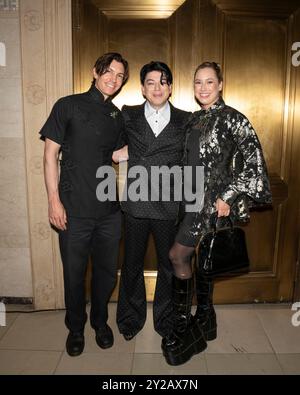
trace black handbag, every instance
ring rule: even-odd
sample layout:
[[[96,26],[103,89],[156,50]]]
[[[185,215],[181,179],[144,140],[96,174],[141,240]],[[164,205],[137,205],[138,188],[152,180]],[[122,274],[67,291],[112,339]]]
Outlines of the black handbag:
[[[228,227],[217,228],[218,218],[215,222],[212,232],[207,233],[200,242],[198,252],[198,270],[203,275],[214,277],[215,276],[227,273],[233,273],[237,271],[242,272],[249,270],[249,260],[247,250],[245,234],[242,228],[234,226],[231,217],[225,217],[230,221],[230,226]]]

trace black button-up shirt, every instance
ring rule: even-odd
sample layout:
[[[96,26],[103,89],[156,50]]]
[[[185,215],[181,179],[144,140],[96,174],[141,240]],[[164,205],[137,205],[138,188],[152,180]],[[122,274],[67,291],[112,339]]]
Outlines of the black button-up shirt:
[[[88,92],[69,96],[59,99],[55,104],[49,117],[40,132],[43,138],[47,138],[61,145],[62,156],[61,161],[61,169],[59,185],[59,195],[68,215],[78,217],[90,217],[97,218],[114,212],[119,209],[119,203],[115,201],[100,202],[97,198],[96,193],[97,186],[101,181],[96,175],[97,169],[104,165],[111,165],[112,152],[120,147],[119,143],[123,126],[123,120],[121,112],[109,99],[105,101],[100,91],[93,84]]]

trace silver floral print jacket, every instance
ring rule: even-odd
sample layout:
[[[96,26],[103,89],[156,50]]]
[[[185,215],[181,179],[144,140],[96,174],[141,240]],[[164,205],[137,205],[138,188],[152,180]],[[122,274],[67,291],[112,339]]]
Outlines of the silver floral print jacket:
[[[200,211],[192,214],[193,218],[189,231],[195,236],[201,237],[211,229],[216,217],[216,200],[220,198],[231,206],[231,217],[234,222],[249,220],[249,208],[268,204],[272,202],[270,187],[267,170],[261,146],[255,131],[247,118],[235,109],[226,105],[221,97],[216,103],[207,110],[201,110],[194,113],[187,127],[187,132],[183,165],[190,165],[187,150],[188,142],[192,131],[198,130],[199,142],[199,159],[196,164],[204,167],[204,204]]]

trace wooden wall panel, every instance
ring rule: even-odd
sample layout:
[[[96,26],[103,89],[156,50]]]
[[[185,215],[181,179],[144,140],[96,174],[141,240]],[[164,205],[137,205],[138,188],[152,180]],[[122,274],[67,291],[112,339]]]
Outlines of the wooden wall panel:
[[[299,266],[300,258],[299,254],[300,228],[300,164],[299,160],[300,156],[300,66],[296,67],[291,64],[291,60],[292,54],[291,49],[294,42],[300,41],[300,5],[298,1],[298,8],[295,12],[290,14],[289,21],[289,31],[286,58],[287,67],[286,106],[286,121],[285,127],[287,136],[286,139],[286,151],[282,163],[282,176],[288,185],[289,197],[284,207],[282,226],[282,243],[279,249],[279,256],[282,262],[278,274],[280,278],[279,291],[280,295],[288,295],[289,301],[293,297],[295,301],[300,301],[300,277]]]
[[[194,46],[195,58],[195,67],[205,61],[214,61],[220,64],[222,63],[223,55],[223,43],[224,21],[224,15],[216,5],[210,0],[196,1],[198,8],[195,20],[196,26],[196,33]]]
[[[225,81],[224,88],[225,101],[245,114],[253,124],[262,144],[269,169],[274,200],[274,206],[272,211],[252,213],[251,222],[246,228],[251,264],[251,273],[246,276],[231,278],[219,282],[216,289],[216,300],[221,302],[272,301],[282,301],[291,300],[293,293],[299,235],[299,173],[296,156],[299,151],[299,135],[293,121],[298,100],[294,93],[299,85],[299,77],[295,71],[291,69],[290,47],[299,34],[299,26],[296,22],[299,11],[295,14],[299,3],[293,1],[284,3],[276,1],[271,4],[267,1],[254,2],[245,0],[242,5],[239,1],[213,0],[223,15],[222,48],[223,55],[222,60]],[[202,18],[199,25],[203,24]]]
[[[107,42],[106,19],[100,12],[95,5],[85,0],[73,0],[72,14],[73,26],[73,52],[74,82],[74,93],[78,93],[83,92],[89,89],[91,82],[93,78],[92,73],[92,69],[97,58],[107,50]]]
[[[223,62],[224,74],[224,97],[227,104],[238,109],[247,116],[253,125],[258,135],[262,145],[269,172],[280,175],[282,158],[284,154],[284,122],[286,67],[285,60],[287,32],[287,20],[266,20],[262,18],[243,16],[225,16],[224,45],[224,58]],[[276,207],[271,211],[252,213],[250,225],[246,229],[251,265],[251,271],[263,272],[275,274],[278,266],[277,252],[281,222],[280,208]],[[263,222],[264,228],[260,227]]]
[[[44,143],[39,140],[38,133],[48,116],[56,100],[61,97],[72,93],[72,41],[71,0],[49,0],[45,1],[21,0],[20,5],[22,72],[24,132],[26,156],[26,166],[31,257],[32,270],[34,305],[36,309],[43,309],[60,308],[64,306],[62,271],[58,247],[58,239],[57,234],[50,226],[48,216],[48,203],[44,181],[43,170],[43,157]]]
[[[220,62],[225,75],[224,95],[225,101],[245,114],[254,125],[262,144],[270,173],[274,202],[274,209],[252,213],[250,224],[246,228],[251,264],[251,274],[222,280],[217,283],[215,301],[223,303],[235,303],[292,300],[299,241],[300,215],[299,206],[300,172],[298,159],[300,155],[300,111],[299,106],[300,68],[291,67],[291,44],[300,38],[299,2],[295,0],[284,2],[280,0],[186,0],[169,19],[154,19],[152,14],[146,19],[125,18],[121,13],[107,18],[102,13],[98,15],[98,26],[96,30],[97,19],[92,15],[93,27],[89,26],[91,39],[98,32],[100,53],[110,50],[120,51],[129,61],[131,70],[130,81],[115,100],[117,105],[141,103],[143,99],[139,93],[138,71],[142,65],[152,59],[160,59],[169,63],[174,74],[174,88],[171,101],[177,106],[192,111],[199,109],[193,97],[193,74],[196,66],[206,60]],[[146,257],[146,270],[155,270],[156,258],[152,239]],[[152,300],[156,273],[150,273],[153,277],[148,293],[148,300]],[[86,48],[84,59],[88,59],[88,54],[96,50],[97,45]],[[80,3],[87,3],[87,0],[75,0]],[[85,39],[76,42],[83,46]],[[115,291],[114,300],[118,297]]]
[[[285,61],[287,34],[287,20],[266,20],[261,18],[237,17],[226,17],[226,24],[224,50],[224,94],[227,104],[238,109],[248,117],[256,130],[262,144],[269,171],[280,175],[281,169],[281,160],[283,153],[283,134],[285,102],[286,60]]]
[[[193,76],[196,52],[195,45],[196,44],[195,39],[197,26],[195,17],[197,18],[199,2],[192,0],[188,0],[173,14],[169,21],[170,25],[170,33],[172,60],[172,69],[174,76],[174,81],[172,101],[175,106],[188,111],[192,111],[195,107],[195,103],[193,97]]]
[[[245,0],[241,6],[241,1],[231,0],[204,0],[198,1],[188,0],[170,18],[175,78],[175,102],[184,108],[192,110],[199,108],[193,100],[189,84],[196,65],[206,60],[220,62],[223,69],[225,81],[224,88],[224,97],[225,101],[245,114],[254,125],[263,147],[270,175],[274,201],[274,209],[252,213],[250,224],[245,227],[251,263],[251,273],[245,276],[229,278],[219,281],[216,288],[216,301],[224,303],[230,302],[273,301],[291,300],[292,296],[297,254],[295,247],[299,239],[299,205],[296,192],[299,176],[295,169],[290,173],[294,165],[291,161],[292,152],[297,149],[299,136],[295,136],[291,123],[295,116],[294,108],[295,98],[292,94],[297,78],[290,74],[290,65],[291,27],[298,32],[297,24],[292,15],[299,6],[295,0],[284,4],[276,0],[272,4],[267,1],[254,2]],[[294,31],[294,42],[297,36]]]
[[[170,64],[170,54],[168,34],[168,23],[165,19],[151,20],[153,19],[146,20],[136,19],[132,20],[120,19],[108,19],[108,47],[109,51],[116,51],[121,53],[128,60],[130,67],[130,77],[128,82],[123,88],[120,94],[113,101],[120,109],[123,104],[134,105],[143,103],[144,99],[141,93],[141,88],[139,75],[141,67],[145,64],[153,60],[159,60]],[[157,258],[153,238],[151,235],[145,257],[145,270],[156,271]],[[124,241],[122,240],[120,252],[119,267],[121,267],[123,261]],[[152,289],[150,296],[148,293],[148,298],[153,299],[153,287],[149,287]]]
[[[114,103],[121,108],[123,104],[131,105],[143,103],[144,99],[141,93],[139,74],[141,67],[145,64],[153,60],[160,60],[167,63],[170,63],[170,56],[168,34],[168,21],[163,19],[155,20],[150,19],[146,20],[108,19],[108,50],[119,52],[128,60],[130,68],[130,77],[128,82],[124,87],[119,95],[114,99]]]

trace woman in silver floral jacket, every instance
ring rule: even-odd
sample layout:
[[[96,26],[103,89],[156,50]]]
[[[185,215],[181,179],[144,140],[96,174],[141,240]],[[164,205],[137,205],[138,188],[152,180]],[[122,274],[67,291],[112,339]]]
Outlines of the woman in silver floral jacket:
[[[205,341],[215,339],[217,334],[216,317],[212,302],[213,288],[213,280],[202,276],[198,271],[196,275],[197,309],[195,317],[191,320],[192,286],[192,277],[191,258],[200,239],[211,230],[216,218],[230,216],[233,222],[249,220],[249,207],[257,206],[271,203],[271,194],[267,171],[260,142],[249,120],[241,113],[225,104],[221,96],[223,80],[220,68],[215,62],[205,62],[196,68],[194,79],[194,91],[196,99],[200,104],[201,110],[194,113],[188,125],[185,148],[184,165],[191,166],[195,170],[196,166],[202,166],[204,170],[204,195],[202,200],[201,209],[191,212],[186,212],[178,231],[175,242],[170,252],[170,257],[174,270],[173,293],[175,316],[175,328],[172,334],[163,340],[162,346],[164,354],[168,363],[175,365],[186,362],[192,355],[202,351],[205,347]],[[191,183],[194,192],[196,189],[196,180],[194,172]]]

